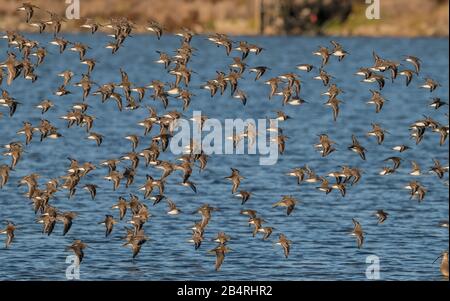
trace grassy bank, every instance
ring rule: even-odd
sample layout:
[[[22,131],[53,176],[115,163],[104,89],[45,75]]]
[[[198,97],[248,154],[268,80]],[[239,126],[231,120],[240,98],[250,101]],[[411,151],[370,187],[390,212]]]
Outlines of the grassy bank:
[[[63,24],[62,31],[71,32],[80,31],[80,26],[86,18],[93,18],[102,23],[106,23],[113,17],[125,16],[139,25],[135,30],[139,32],[145,31],[143,26],[149,18],[163,23],[168,31],[174,31],[182,27],[187,27],[199,33],[206,33],[217,32],[246,35],[258,34],[257,21],[255,17],[255,7],[256,1],[252,0],[118,0],[80,0],[80,12],[81,20],[70,20]],[[381,0],[381,20],[368,20],[365,16],[366,5],[364,0],[354,0],[349,17],[344,21],[331,19],[327,21],[316,31],[328,35],[340,35],[349,36],[353,35],[374,36],[448,36],[448,18],[449,0]],[[12,0],[0,0],[0,30],[36,31],[25,23],[25,13],[15,11],[22,1]],[[38,20],[45,20],[49,18],[44,10],[50,10],[59,14],[64,15],[66,8],[65,0],[36,0],[31,2],[42,9],[36,11],[34,18]],[[274,28],[269,34],[284,34],[283,30]],[[331,1],[329,0],[306,0],[310,2],[317,1]],[[278,18],[276,22],[283,22]]]
[[[350,36],[354,35],[373,36],[448,36],[449,32],[449,4],[448,0],[436,0],[432,1],[412,0],[380,0],[380,11],[381,15],[379,20],[370,20],[365,17],[366,5],[360,1],[353,3],[352,12],[345,22],[341,23],[331,20],[326,23],[323,30],[325,34],[332,35],[341,35]]]

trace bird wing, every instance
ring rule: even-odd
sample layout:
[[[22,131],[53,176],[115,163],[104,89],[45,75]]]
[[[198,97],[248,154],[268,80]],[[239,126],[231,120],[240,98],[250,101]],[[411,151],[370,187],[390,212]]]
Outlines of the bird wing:
[[[295,204],[292,204],[288,206],[287,211],[287,215],[290,215],[293,210],[294,210],[295,206]]]
[[[225,255],[224,252],[220,251],[216,251],[216,258],[215,267],[216,271],[219,270],[224,260]]]
[[[285,257],[288,258],[288,257],[290,250],[290,246],[288,242],[282,242],[281,245],[283,248]]]

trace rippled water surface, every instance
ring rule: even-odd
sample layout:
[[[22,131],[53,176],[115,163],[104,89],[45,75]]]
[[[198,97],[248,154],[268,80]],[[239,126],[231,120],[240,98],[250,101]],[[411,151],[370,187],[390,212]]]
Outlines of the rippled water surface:
[[[33,172],[41,174],[40,184],[51,178],[64,175],[69,164],[68,157],[97,164],[103,160],[118,157],[132,150],[124,136],[131,134],[141,135],[140,150],[151,143],[136,122],[146,117],[147,111],[144,106],[136,110],[119,112],[113,101],[102,104],[98,96],[88,96],[89,114],[97,116],[93,130],[106,136],[99,149],[93,141],[85,140],[86,128],[73,127],[69,129],[60,117],[68,111],[72,103],[81,101],[81,88],[68,87],[75,94],[63,97],[50,95],[63,81],[56,74],[68,68],[76,73],[73,83],[78,81],[86,66],[80,65],[76,53],[67,51],[60,55],[55,46],[47,46],[50,53],[36,72],[41,77],[33,84],[20,77],[8,88],[5,81],[1,87],[22,103],[13,118],[8,117],[7,108],[0,107],[4,115],[0,122],[0,145],[25,138],[15,134],[26,120],[37,126],[42,116],[34,106],[46,97],[57,105],[43,116],[59,128],[64,138],[40,142],[36,134],[11,176],[9,183],[0,192],[0,220],[13,220],[18,226],[15,240],[10,249],[0,248],[0,280],[65,280],[67,246],[76,238],[89,243],[81,268],[82,280],[366,280],[366,256],[375,255],[380,258],[381,280],[442,280],[435,257],[448,248],[448,230],[438,226],[440,220],[448,220],[449,210],[448,187],[434,175],[426,174],[417,179],[429,190],[423,203],[409,199],[408,191],[402,187],[411,180],[409,160],[416,160],[426,172],[432,165],[432,157],[448,165],[448,143],[439,147],[439,135],[428,130],[422,143],[417,146],[409,137],[408,125],[427,114],[443,124],[448,124],[446,106],[437,111],[427,106],[431,97],[438,96],[448,102],[448,39],[392,39],[344,38],[339,40],[351,54],[340,63],[333,56],[325,69],[335,77],[333,81],[346,92],[339,97],[344,101],[337,123],[332,121],[331,109],[323,105],[327,98],[320,95],[325,89],[321,82],[311,79],[318,72],[301,73],[302,96],[309,102],[300,107],[281,107],[280,96],[268,101],[269,88],[246,72],[239,85],[249,95],[246,107],[228,95],[210,98],[208,92],[199,88],[201,84],[215,77],[217,69],[227,72],[230,61],[223,48],[217,48],[202,36],[196,36],[191,43],[197,50],[189,65],[194,71],[190,88],[195,95],[185,117],[191,116],[193,110],[199,110],[211,118],[261,118],[274,116],[274,110],[282,109],[293,118],[280,125],[289,138],[285,152],[274,166],[260,166],[258,155],[216,155],[209,159],[207,169],[200,173],[195,169],[191,178],[197,185],[197,194],[178,184],[181,178],[178,171],[169,177],[166,186],[167,194],[184,213],[177,216],[167,216],[167,205],[163,202],[154,207],[146,201],[153,216],[143,227],[151,239],[143,247],[135,261],[131,261],[131,251],[121,245],[127,218],[116,225],[111,236],[105,239],[103,226],[98,224],[106,214],[119,215],[110,209],[120,196],[128,197],[131,192],[143,197],[139,189],[148,173],[158,178],[161,171],[140,163],[134,184],[128,190],[123,185],[114,193],[111,183],[103,179],[108,169],[100,167],[83,179],[74,197],[67,200],[67,190],[60,191],[50,203],[61,210],[72,210],[79,214],[68,234],[64,237],[59,223],[51,236],[44,235],[22,187],[16,187],[20,178]],[[119,67],[123,68],[136,85],[142,86],[153,80],[174,81],[160,65],[153,63],[158,57],[156,50],[171,52],[179,45],[179,38],[164,36],[159,42],[152,36],[135,35],[113,56],[104,46],[108,39],[103,34],[89,35],[66,35],[67,39],[90,44],[87,56],[99,60],[91,78],[97,83],[120,82]],[[319,45],[328,45],[328,38],[269,37],[250,37],[250,41],[265,48],[259,56],[251,54],[246,61],[251,66],[264,65],[272,68],[262,78],[266,79],[287,72],[296,72],[295,65],[301,63],[320,64],[320,59],[310,54]],[[363,83],[353,74],[359,67],[372,65],[372,49],[387,59],[399,60],[406,54],[416,55],[423,60],[421,75],[406,88],[402,76],[393,84],[388,81],[382,94],[389,100],[379,114],[367,103],[374,85]],[[317,185],[302,183],[299,187],[294,179],[285,175],[290,169],[307,164],[321,176],[344,165],[356,166],[365,170],[360,183],[349,188],[344,199],[335,190],[327,195],[315,189]],[[190,237],[190,227],[200,216],[190,213],[204,203],[218,207],[206,229],[204,242],[197,251],[187,241]],[[253,238],[245,216],[238,215],[242,208],[254,209],[276,230],[269,241]],[[211,240],[218,231],[224,231],[233,238],[228,244],[232,249],[219,272],[214,271],[214,256],[206,252],[216,246]],[[237,167],[245,178],[240,188],[255,194],[243,207],[231,193],[231,184],[223,178],[230,174],[230,167]],[[337,151],[324,159],[312,147],[320,133],[327,133],[337,144]],[[383,177],[377,174],[386,163],[382,160],[396,154],[404,159],[397,173]],[[292,195],[302,201],[289,217],[283,208],[271,208],[283,195]],[[347,234],[352,230],[352,218],[358,219],[367,233],[363,248],[357,249],[355,239]],[[376,121],[390,132],[381,146],[365,135]],[[367,162],[348,150],[353,132],[367,150]],[[284,258],[282,248],[273,244],[281,231],[293,242],[289,259]],[[435,78],[442,86],[432,93],[418,87],[426,75]],[[97,198],[93,202],[87,191],[80,189],[86,182],[99,185]],[[382,208],[390,214],[386,222],[379,226],[373,212]],[[402,143],[412,146],[412,150],[399,154],[391,151],[391,147]],[[155,106],[160,114],[164,111],[161,103],[150,100],[148,91],[143,103]],[[50,35],[30,35],[46,46],[51,39]],[[168,110],[181,110],[181,101],[171,99]],[[6,58],[7,43],[3,39],[0,43],[1,61]],[[159,158],[174,161],[176,157],[167,152]],[[0,164],[9,164],[10,157],[0,156]],[[118,166],[121,171],[130,163],[125,161]]]

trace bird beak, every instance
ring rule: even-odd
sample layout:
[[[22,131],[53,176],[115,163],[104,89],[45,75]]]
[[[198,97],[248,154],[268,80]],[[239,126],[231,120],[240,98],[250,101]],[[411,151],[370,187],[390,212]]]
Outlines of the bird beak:
[[[433,262],[433,264],[440,258],[444,256],[442,254],[436,258]]]

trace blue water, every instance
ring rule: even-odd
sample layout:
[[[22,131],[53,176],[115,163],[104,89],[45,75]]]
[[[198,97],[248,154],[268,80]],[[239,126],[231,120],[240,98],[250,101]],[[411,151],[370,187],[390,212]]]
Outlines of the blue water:
[[[193,37],[192,44],[197,50],[189,65],[195,72],[189,89],[196,94],[185,116],[191,116],[193,110],[199,110],[211,118],[261,118],[274,116],[274,110],[283,109],[292,119],[280,124],[288,138],[286,151],[274,166],[260,166],[258,155],[217,155],[210,158],[206,170],[200,173],[195,169],[190,179],[197,184],[197,194],[179,185],[180,175],[177,171],[167,180],[166,193],[184,213],[168,217],[165,201],[154,207],[145,200],[153,216],[143,227],[151,239],[143,247],[135,261],[131,261],[131,250],[121,246],[125,223],[131,213],[115,227],[110,237],[104,238],[104,226],[98,224],[106,214],[113,214],[118,220],[118,211],[110,209],[119,197],[134,193],[144,198],[138,189],[145,181],[145,174],[160,177],[160,171],[140,163],[134,183],[128,190],[123,184],[114,193],[111,183],[103,179],[108,168],[99,167],[82,180],[74,198],[67,200],[67,190],[60,191],[50,203],[62,211],[71,210],[79,214],[65,238],[59,222],[51,236],[44,235],[22,187],[16,187],[20,178],[33,172],[41,174],[40,185],[49,179],[64,175],[69,164],[68,157],[97,164],[106,159],[116,158],[130,151],[132,146],[123,136],[137,133],[141,138],[139,150],[150,145],[151,135],[143,136],[143,129],[135,123],[148,115],[144,106],[136,110],[119,112],[113,101],[102,104],[98,96],[89,96],[87,101],[91,107],[86,113],[97,116],[93,130],[106,136],[99,149],[93,141],[85,140],[86,128],[74,127],[69,129],[60,117],[70,110],[71,104],[81,101],[81,88],[69,87],[73,95],[58,97],[51,94],[63,82],[56,74],[69,68],[75,73],[74,84],[87,67],[78,63],[78,53],[67,51],[60,55],[57,48],[48,44],[51,35],[26,35],[32,39],[36,39],[51,52],[37,69],[38,81],[33,84],[20,77],[8,88],[5,81],[1,87],[22,103],[13,118],[8,117],[7,108],[0,107],[4,115],[0,122],[0,145],[25,138],[15,134],[26,120],[37,126],[42,116],[34,106],[47,97],[57,105],[43,116],[57,126],[64,137],[57,140],[47,139],[40,143],[37,133],[6,186],[0,192],[0,220],[13,220],[18,226],[15,240],[10,249],[0,249],[0,280],[65,280],[67,247],[75,238],[89,243],[81,268],[81,280],[366,280],[366,256],[379,256],[382,280],[442,280],[437,262],[432,261],[449,246],[448,229],[438,227],[439,221],[449,219],[448,187],[436,175],[426,174],[418,178],[410,177],[410,160],[416,160],[426,172],[432,165],[432,158],[440,159],[443,164],[448,165],[448,142],[439,147],[439,135],[428,131],[419,146],[409,139],[409,124],[427,115],[446,125],[448,106],[436,111],[426,105],[433,95],[448,101],[449,78],[448,39],[338,38],[350,54],[341,63],[333,56],[325,69],[336,78],[332,80],[346,92],[339,97],[344,101],[338,121],[333,123],[331,109],[323,105],[326,100],[322,83],[312,79],[318,69],[308,73],[297,71],[294,66],[302,62],[320,66],[320,58],[310,54],[319,44],[328,46],[329,38],[274,37],[234,37],[234,41],[244,39],[266,48],[258,57],[251,53],[246,61],[250,66],[263,65],[271,67],[262,80],[287,72],[297,72],[302,78],[301,96],[309,102],[300,107],[282,106],[280,96],[268,101],[269,87],[246,72],[238,85],[249,95],[246,107],[229,96],[229,92],[211,99],[208,91],[199,89],[201,84],[215,77],[215,70],[227,71],[231,60],[222,48],[217,48],[202,36]],[[174,77],[166,73],[161,65],[152,62],[158,58],[157,50],[173,53],[180,43],[177,37],[165,36],[158,42],[153,36],[135,35],[113,56],[104,46],[109,39],[103,34],[64,35],[68,40],[86,43],[91,47],[86,56],[100,60],[91,77],[96,83],[120,82],[119,67],[123,68],[138,87],[155,80],[173,81]],[[379,114],[375,114],[375,107],[365,104],[376,84],[360,83],[360,78],[352,75],[359,67],[372,65],[372,49],[384,58],[398,60],[407,53],[423,59],[421,78],[414,78],[409,87],[405,87],[403,76],[394,83],[387,82],[382,94],[389,100]],[[325,175],[343,165],[357,166],[365,170],[359,184],[349,187],[345,199],[335,191],[327,195],[315,189],[317,185],[304,183],[298,186],[295,179],[284,175],[291,169],[307,164],[319,175]],[[190,226],[201,217],[190,213],[206,202],[218,208],[206,229],[204,242],[198,251],[189,243]],[[245,216],[238,215],[242,208],[257,210],[269,226],[276,228],[269,241],[253,238]],[[218,231],[225,231],[232,239],[229,244],[233,251],[228,253],[220,271],[214,271],[214,256],[206,253],[216,245],[211,240]],[[241,182],[241,188],[255,194],[243,207],[231,193],[231,183],[223,178],[230,174],[230,167],[238,168],[246,179]],[[327,133],[337,144],[337,151],[324,159],[312,146],[320,133]],[[409,192],[402,187],[415,178],[429,190],[423,203],[409,199]],[[288,193],[302,201],[288,217],[281,208],[272,208],[272,204]],[[377,174],[386,163],[381,160],[396,154],[404,159],[397,173],[383,177]],[[347,234],[352,228],[352,218],[358,219],[367,233],[363,249],[357,249],[355,239]],[[380,147],[373,138],[364,136],[373,122],[378,122],[390,132]],[[347,149],[353,132],[367,150],[367,162]],[[293,242],[289,258],[285,259],[281,247],[273,245],[282,232]],[[418,87],[427,75],[435,79],[443,85],[432,93]],[[86,182],[99,185],[96,201],[81,188]],[[382,208],[390,214],[386,222],[379,226],[373,212]],[[143,103],[157,107],[158,115],[165,111],[161,103],[150,100],[148,90]],[[392,146],[404,143],[413,149],[400,154],[391,150]],[[182,110],[181,101],[171,99],[168,110]],[[7,40],[0,40],[1,60],[6,57]],[[174,161],[176,157],[168,151],[159,158]],[[9,164],[10,157],[0,156],[0,164]],[[118,165],[121,171],[130,163],[126,161]],[[156,125],[151,134],[156,136],[158,129]]]

